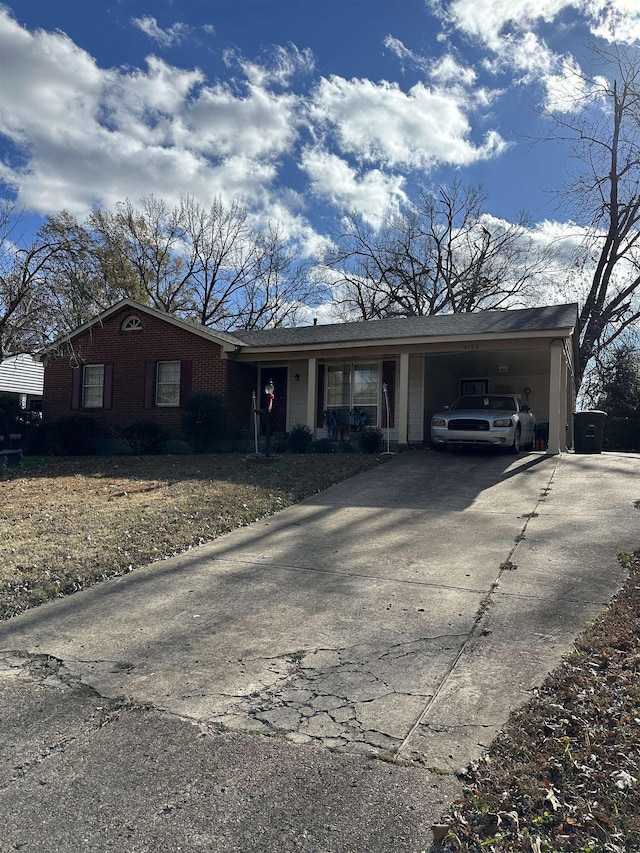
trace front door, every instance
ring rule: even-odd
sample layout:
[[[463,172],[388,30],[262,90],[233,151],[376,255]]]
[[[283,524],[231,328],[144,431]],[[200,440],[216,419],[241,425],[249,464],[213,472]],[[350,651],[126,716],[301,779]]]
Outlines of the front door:
[[[271,413],[271,433],[286,432],[287,416],[287,409],[286,402],[288,371],[287,367],[275,367],[273,368],[262,368],[261,375],[261,408],[267,408],[269,401],[264,392],[264,386],[270,379],[274,386],[274,395]]]

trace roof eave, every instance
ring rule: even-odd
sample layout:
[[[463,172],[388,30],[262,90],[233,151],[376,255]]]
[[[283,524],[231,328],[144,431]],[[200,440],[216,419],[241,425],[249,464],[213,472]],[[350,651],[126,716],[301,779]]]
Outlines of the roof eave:
[[[102,325],[106,320],[126,307],[143,312],[195,335],[206,339],[221,346],[224,351],[234,350],[234,345],[215,331],[203,326],[198,326],[187,322],[160,310],[128,298],[124,298],[85,323],[70,332],[60,336],[52,344],[40,351],[41,355],[45,356],[64,343],[67,343],[96,327]]]
[[[281,354],[311,351],[316,352],[320,349],[335,350],[349,349],[396,348],[443,344],[475,342],[479,339],[484,341],[512,339],[550,338],[557,337],[570,338],[574,332],[574,326],[541,330],[511,331],[429,336],[394,337],[384,339],[372,338],[357,340],[332,341],[256,346],[247,345],[225,346],[225,350],[242,352],[243,356],[271,354]]]

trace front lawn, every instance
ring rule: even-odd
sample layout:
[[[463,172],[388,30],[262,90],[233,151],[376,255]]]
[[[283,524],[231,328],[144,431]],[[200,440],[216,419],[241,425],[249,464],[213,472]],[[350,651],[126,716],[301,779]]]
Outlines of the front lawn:
[[[378,457],[360,454],[287,455],[268,458],[229,454],[186,456],[102,457],[26,457],[23,467],[8,470],[0,481],[0,618],[7,618],[49,599],[71,593],[101,579],[126,573],[144,564],[165,558],[213,539],[226,532],[284,508],[378,463]]]

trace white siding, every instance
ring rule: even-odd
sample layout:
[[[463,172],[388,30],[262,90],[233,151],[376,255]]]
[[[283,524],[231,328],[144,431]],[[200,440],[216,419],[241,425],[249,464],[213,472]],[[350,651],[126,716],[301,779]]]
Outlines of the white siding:
[[[296,424],[306,424],[307,420],[307,394],[308,362],[306,361],[293,362],[288,365],[289,387],[289,392],[287,410],[287,430],[291,430]],[[299,380],[294,379],[297,374],[299,376]]]
[[[0,391],[39,397],[43,395],[44,365],[40,362],[36,362],[30,354],[23,353],[6,359],[0,364]]]

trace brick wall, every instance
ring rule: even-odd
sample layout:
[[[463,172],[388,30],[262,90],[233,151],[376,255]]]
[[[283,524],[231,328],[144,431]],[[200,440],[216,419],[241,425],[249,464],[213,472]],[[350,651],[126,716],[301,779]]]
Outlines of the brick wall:
[[[45,368],[43,415],[46,420],[54,420],[62,416],[79,412],[97,418],[104,435],[116,434],[117,429],[138,421],[156,421],[175,439],[181,436],[181,409],[177,407],[145,407],[145,366],[147,362],[178,361],[191,363],[191,393],[203,392],[215,394],[221,398],[225,409],[226,423],[230,433],[249,426],[252,391],[255,387],[257,373],[253,366],[231,362],[221,358],[219,345],[144,312],[137,313],[142,323],[142,330],[123,331],[121,327],[124,319],[137,314],[127,306],[72,341],[72,350],[65,355],[50,355]],[[103,409],[78,409],[73,407],[73,373],[83,364],[113,364],[111,408]]]

